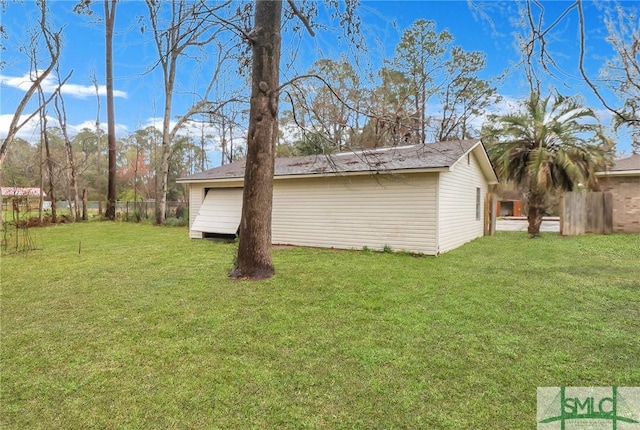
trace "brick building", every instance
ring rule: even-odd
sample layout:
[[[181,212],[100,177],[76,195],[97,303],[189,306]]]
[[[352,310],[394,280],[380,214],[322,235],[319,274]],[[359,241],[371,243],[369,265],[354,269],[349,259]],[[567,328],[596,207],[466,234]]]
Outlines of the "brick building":
[[[640,233],[640,155],[634,155],[627,158],[616,160],[613,166],[607,171],[598,173],[600,185],[603,191],[610,192],[613,196],[613,232]]]

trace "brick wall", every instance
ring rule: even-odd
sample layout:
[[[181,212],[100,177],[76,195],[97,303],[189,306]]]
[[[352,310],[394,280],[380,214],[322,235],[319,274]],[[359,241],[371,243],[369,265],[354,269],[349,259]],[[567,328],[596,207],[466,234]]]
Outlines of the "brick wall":
[[[602,191],[608,191],[612,193],[613,197],[613,232],[640,233],[640,176],[615,176],[601,178],[601,182]]]

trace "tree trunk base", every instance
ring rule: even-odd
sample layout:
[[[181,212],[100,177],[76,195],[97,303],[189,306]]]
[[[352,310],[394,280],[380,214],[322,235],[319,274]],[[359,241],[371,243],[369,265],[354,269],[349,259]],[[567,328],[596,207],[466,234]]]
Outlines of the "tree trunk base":
[[[272,267],[254,267],[250,269],[252,270],[245,271],[236,266],[230,273],[230,278],[234,280],[261,280],[271,278],[275,273],[275,269]]]
[[[533,215],[535,216],[529,216],[528,221],[528,229],[529,238],[534,238],[539,236],[540,234],[540,228],[542,221],[542,216],[537,216]]]
[[[527,231],[529,235],[529,238],[534,238],[539,236],[542,222],[546,209],[546,195],[543,193],[538,191],[530,190],[528,198],[528,212],[527,216],[528,222],[528,227]]]
[[[116,218],[116,210],[115,206],[109,206],[109,204],[105,212],[105,218],[109,220],[114,221]]]

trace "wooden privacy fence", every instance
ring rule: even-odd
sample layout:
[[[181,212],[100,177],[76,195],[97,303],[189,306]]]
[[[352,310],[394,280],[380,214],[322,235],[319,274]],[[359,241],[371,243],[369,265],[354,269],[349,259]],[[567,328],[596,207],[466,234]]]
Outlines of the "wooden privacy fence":
[[[487,193],[485,198],[484,217],[484,235],[494,236],[496,232],[496,221],[498,213],[497,207],[498,203],[498,195],[491,193]]]
[[[562,195],[560,206],[560,229],[561,235],[575,235],[588,233],[601,234],[608,234],[612,233],[613,227],[613,199],[611,193],[605,192],[567,192]]]

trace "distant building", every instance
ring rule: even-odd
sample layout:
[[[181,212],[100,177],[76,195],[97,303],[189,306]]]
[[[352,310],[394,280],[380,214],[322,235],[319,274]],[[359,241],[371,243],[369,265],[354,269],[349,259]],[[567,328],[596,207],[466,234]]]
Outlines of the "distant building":
[[[523,209],[523,203],[522,194],[518,191],[511,191],[507,190],[502,193],[498,201],[497,206],[497,216],[502,217],[521,217],[525,216]]]
[[[4,211],[9,209],[8,205],[10,202],[14,205],[26,206],[28,209],[32,202],[39,201],[41,195],[46,197],[46,194],[39,188],[15,187],[1,187],[2,201],[2,207]]]

